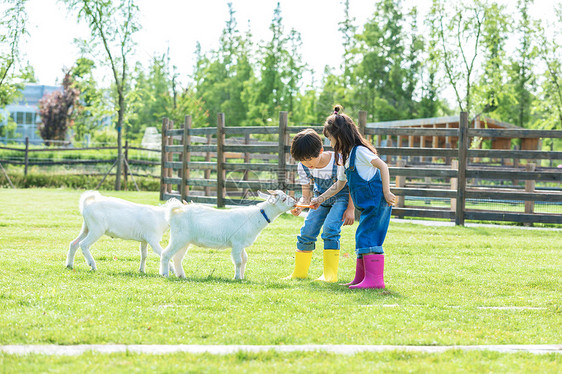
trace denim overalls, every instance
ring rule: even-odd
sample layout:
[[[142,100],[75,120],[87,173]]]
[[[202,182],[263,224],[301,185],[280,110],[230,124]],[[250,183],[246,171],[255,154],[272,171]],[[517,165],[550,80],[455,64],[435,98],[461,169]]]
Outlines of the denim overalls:
[[[315,243],[323,225],[323,231],[321,236],[324,242],[324,249],[340,249],[340,236],[343,214],[347,208],[349,200],[349,190],[346,186],[337,194],[319,206],[316,210],[310,209],[297,239],[297,249],[303,251],[311,251],[315,249]],[[303,165],[303,168],[308,178],[314,181],[314,197],[320,196],[323,193],[337,181],[337,173],[336,154],[332,154],[334,160],[331,177],[325,179],[313,177],[309,169]]]
[[[349,166],[345,171],[351,196],[356,208],[361,212],[359,223],[356,233],[356,252],[358,256],[371,253],[379,254],[383,254],[383,244],[389,225],[392,207],[386,201],[382,189],[382,181],[379,169],[377,169],[375,174],[370,181],[365,181],[359,174],[355,166],[357,146],[355,146],[351,153],[349,161]]]

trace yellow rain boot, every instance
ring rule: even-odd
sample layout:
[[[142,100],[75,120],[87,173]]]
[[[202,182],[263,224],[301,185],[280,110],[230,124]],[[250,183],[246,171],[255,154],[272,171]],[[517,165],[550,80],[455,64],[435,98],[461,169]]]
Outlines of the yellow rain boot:
[[[282,279],[302,279],[306,278],[308,274],[308,270],[311,262],[312,255],[312,251],[307,252],[295,251],[295,268],[293,273],[289,276]]]
[[[315,281],[335,282],[337,281],[337,277],[339,261],[339,250],[323,250],[323,262],[324,268],[323,275]]]

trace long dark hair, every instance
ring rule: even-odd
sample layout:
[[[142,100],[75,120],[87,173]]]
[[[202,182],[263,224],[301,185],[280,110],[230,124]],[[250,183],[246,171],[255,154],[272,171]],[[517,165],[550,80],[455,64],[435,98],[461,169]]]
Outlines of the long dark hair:
[[[342,155],[342,160],[344,166],[354,146],[359,145],[365,146],[377,156],[377,151],[360,133],[356,125],[350,117],[343,113],[343,107],[339,104],[334,106],[333,113],[326,119],[323,130],[323,134],[326,136],[331,135],[335,140],[334,151]]]

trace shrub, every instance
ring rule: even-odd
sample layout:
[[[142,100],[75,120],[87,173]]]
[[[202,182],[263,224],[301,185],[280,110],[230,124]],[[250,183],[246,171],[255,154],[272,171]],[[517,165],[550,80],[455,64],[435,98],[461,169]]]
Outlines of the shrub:
[[[24,177],[23,173],[16,173],[10,172],[9,177],[16,188],[61,188],[84,189],[95,189],[104,176],[102,175],[72,174],[57,174],[31,173]],[[156,178],[140,177],[135,177],[135,180],[140,190],[145,191],[159,191],[160,187],[160,180]],[[109,175],[101,185],[99,190],[114,190],[115,175]],[[8,182],[3,174],[0,174],[0,186],[5,187],[10,187]],[[129,177],[127,184],[127,190],[135,190],[135,185]]]

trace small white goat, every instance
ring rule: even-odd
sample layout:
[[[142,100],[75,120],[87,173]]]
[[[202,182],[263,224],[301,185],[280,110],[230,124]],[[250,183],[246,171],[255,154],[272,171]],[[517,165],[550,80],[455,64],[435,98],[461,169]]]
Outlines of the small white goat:
[[[160,274],[168,277],[169,261],[173,257],[175,273],[178,277],[185,277],[182,261],[190,244],[203,247],[221,249],[232,248],[231,255],[235,268],[234,279],[243,279],[248,256],[245,249],[253,244],[262,230],[273,220],[296,205],[296,200],[281,191],[269,191],[272,195],[257,192],[265,201],[253,206],[243,207],[226,210],[220,210],[197,204],[178,205],[169,207],[170,239],[169,244],[161,255]]]
[[[80,247],[87,262],[92,269],[96,271],[96,264],[89,250],[92,245],[105,234],[114,238],[139,241],[141,258],[139,271],[144,272],[147,254],[147,243],[151,246],[154,252],[160,256],[162,252],[160,242],[163,235],[168,229],[167,213],[168,207],[184,205],[176,199],[172,199],[162,206],[155,206],[138,204],[117,198],[103,196],[96,191],[86,191],[81,196],[79,203],[79,208],[84,220],[79,236],[71,242],[66,261],[66,266],[72,269],[76,250]]]

